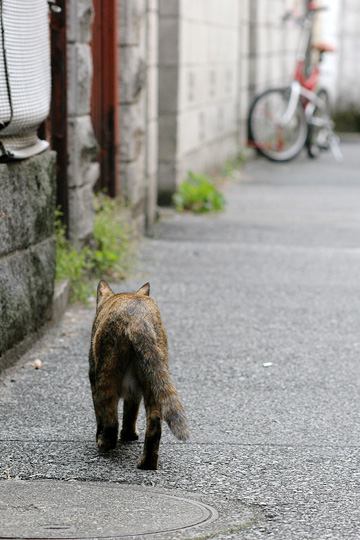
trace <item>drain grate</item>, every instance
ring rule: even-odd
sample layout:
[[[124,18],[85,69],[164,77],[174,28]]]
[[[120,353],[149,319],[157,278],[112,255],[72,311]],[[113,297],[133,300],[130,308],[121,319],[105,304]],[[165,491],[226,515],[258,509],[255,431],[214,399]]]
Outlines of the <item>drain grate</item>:
[[[0,538],[15,539],[81,539],[138,536],[178,530],[191,527],[214,520],[217,516],[216,510],[199,502],[167,494],[155,489],[97,482],[27,481],[4,480],[0,482],[0,509],[1,521]]]

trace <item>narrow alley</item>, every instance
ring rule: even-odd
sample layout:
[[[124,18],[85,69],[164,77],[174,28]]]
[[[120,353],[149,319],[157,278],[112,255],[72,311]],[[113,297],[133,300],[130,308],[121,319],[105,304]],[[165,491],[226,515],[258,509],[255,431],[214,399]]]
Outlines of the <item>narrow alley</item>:
[[[224,187],[228,207],[223,214],[204,216],[169,214],[156,226],[154,238],[142,241],[140,261],[130,281],[113,286],[116,291],[132,290],[150,280],[152,295],[159,304],[169,337],[171,370],[189,415],[191,438],[187,443],[178,443],[164,426],[158,472],[136,470],[144,435],[144,418],[141,414],[139,442],[121,446],[108,454],[100,455],[95,444],[95,422],[87,373],[87,356],[94,308],[71,307],[60,324],[34,346],[17,365],[1,375],[0,383],[0,473],[8,481],[0,483],[0,500],[7,501],[8,524],[25,510],[8,499],[20,500],[25,488],[41,511],[34,522],[27,506],[28,519],[18,537],[30,537],[47,526],[47,538],[84,537],[130,536],[160,531],[155,538],[288,539],[358,539],[360,514],[360,409],[358,402],[360,379],[360,319],[359,315],[360,209],[359,139],[343,143],[345,162],[337,165],[328,153],[315,162],[304,158],[281,166],[261,160],[250,161],[238,176]],[[76,490],[80,482],[101,487],[101,497],[89,495],[79,529],[61,511],[69,490]],[[127,517],[126,523],[102,506],[106,489],[119,488],[112,500]],[[171,500],[194,501],[193,511],[165,513]],[[47,508],[41,506],[41,485],[45,485]],[[133,487],[140,495],[126,498],[121,494]],[[58,500],[48,495],[55,480]],[[41,369],[31,367],[37,357],[44,363]],[[0,536],[11,537],[11,525]],[[196,527],[180,529],[198,522]]]

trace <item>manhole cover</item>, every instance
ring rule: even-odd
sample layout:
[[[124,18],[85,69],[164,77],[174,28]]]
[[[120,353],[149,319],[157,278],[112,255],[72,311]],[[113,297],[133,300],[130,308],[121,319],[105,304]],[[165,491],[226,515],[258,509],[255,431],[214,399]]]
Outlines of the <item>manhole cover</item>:
[[[0,482],[0,538],[58,539],[138,536],[163,532],[168,532],[190,527],[210,521],[217,517],[216,511],[206,505],[187,499],[165,494],[155,489],[94,482],[28,481],[19,481],[5,480]]]

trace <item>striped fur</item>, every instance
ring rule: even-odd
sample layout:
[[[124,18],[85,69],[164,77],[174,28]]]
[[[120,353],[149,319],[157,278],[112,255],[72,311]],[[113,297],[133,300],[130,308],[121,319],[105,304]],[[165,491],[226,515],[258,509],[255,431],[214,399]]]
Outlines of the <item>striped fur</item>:
[[[137,467],[145,469],[156,469],[158,462],[158,452],[161,435],[161,419],[165,420],[176,437],[181,440],[188,439],[188,431],[185,413],[170,374],[168,364],[168,348],[166,334],[157,305],[149,295],[150,291],[150,284],[145,284],[135,293],[114,294],[106,282],[100,281],[97,294],[97,309],[92,331],[92,337],[89,358],[90,369],[89,373],[97,424],[97,433],[96,437],[99,448],[104,450],[115,447],[118,434],[118,422],[117,411],[119,398],[124,398],[124,409],[121,436],[122,441],[137,440],[136,420],[141,399],[144,399],[147,417],[147,423],[143,455]]]

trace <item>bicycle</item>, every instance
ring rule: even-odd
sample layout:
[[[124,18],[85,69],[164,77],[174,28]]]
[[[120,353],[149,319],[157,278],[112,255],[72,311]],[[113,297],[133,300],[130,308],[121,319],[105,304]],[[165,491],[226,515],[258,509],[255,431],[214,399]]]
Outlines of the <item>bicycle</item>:
[[[249,145],[253,146],[260,154],[273,161],[284,162],[294,159],[305,147],[310,158],[316,158],[322,150],[331,150],[336,160],[341,162],[342,156],[339,141],[333,130],[334,125],[331,119],[330,108],[330,101],[327,91],[323,88],[318,88],[320,75],[320,64],[325,53],[334,51],[334,48],[324,43],[313,44],[312,39],[315,14],[328,8],[317,6],[315,2],[309,2],[304,16],[296,17],[289,11],[283,18],[284,21],[293,18],[302,27],[299,46],[296,58],[296,66],[293,79],[289,86],[280,88],[271,88],[256,96],[250,108],[248,120]],[[314,50],[317,58],[314,63]]]

